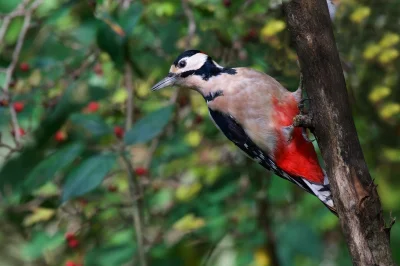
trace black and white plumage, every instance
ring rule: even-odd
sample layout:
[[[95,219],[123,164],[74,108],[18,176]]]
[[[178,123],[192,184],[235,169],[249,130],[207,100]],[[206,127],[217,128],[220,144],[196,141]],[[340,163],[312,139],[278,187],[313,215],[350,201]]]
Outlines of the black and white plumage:
[[[209,56],[197,50],[189,50],[181,54],[174,62],[167,77],[155,85],[151,90],[156,90],[173,85],[190,88],[197,91],[204,97],[209,109],[210,116],[216,125],[225,135],[231,141],[237,146],[248,156],[268,170],[272,171],[277,175],[297,185],[320,199],[331,211],[335,213],[334,206],[328,180],[325,173],[319,165],[317,157],[312,144],[306,141],[303,136],[300,128],[295,128],[291,126],[293,119],[299,112],[297,105],[301,99],[299,91],[293,93],[288,91],[270,76],[248,68],[226,68],[219,65]]]

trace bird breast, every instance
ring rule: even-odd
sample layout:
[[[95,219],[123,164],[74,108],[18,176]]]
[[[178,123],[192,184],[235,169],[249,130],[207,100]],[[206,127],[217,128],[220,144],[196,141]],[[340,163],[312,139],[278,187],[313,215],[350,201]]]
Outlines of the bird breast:
[[[254,143],[266,152],[273,159],[278,140],[279,126],[274,119],[276,113],[274,109],[273,103],[277,98],[279,102],[287,98],[293,98],[290,92],[285,89],[275,80],[271,77],[267,75],[253,70],[238,68],[238,74],[224,78],[224,74],[219,78],[210,79],[208,91],[218,90],[219,89],[223,91],[223,95],[214,99],[213,101],[208,102],[208,106],[211,110],[218,111],[231,115],[243,128]]]

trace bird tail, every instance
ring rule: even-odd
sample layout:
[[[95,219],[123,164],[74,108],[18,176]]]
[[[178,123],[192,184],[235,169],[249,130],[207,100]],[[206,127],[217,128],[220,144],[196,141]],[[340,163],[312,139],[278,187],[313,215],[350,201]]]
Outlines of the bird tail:
[[[328,178],[324,170],[324,182],[321,184],[311,182],[303,178],[304,183],[306,184],[312,193],[313,194],[320,199],[321,202],[333,213],[337,216],[337,212],[333,201],[333,198]]]
[[[332,195],[328,178],[324,170],[323,169],[324,176],[323,183],[316,183],[308,180],[303,177],[299,176],[292,176],[288,174],[280,169],[275,167],[273,170],[276,174],[289,181],[297,185],[306,191],[315,196],[334,214],[338,216],[335,205],[334,204]]]

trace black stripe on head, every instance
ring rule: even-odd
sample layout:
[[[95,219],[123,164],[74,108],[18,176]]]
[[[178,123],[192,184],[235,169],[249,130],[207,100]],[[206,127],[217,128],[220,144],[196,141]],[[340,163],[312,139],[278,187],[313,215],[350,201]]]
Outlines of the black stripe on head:
[[[233,68],[222,68],[217,66],[214,62],[210,56],[208,56],[206,61],[200,69],[195,70],[191,70],[184,72],[180,75],[183,78],[187,77],[194,74],[195,75],[201,76],[202,80],[207,80],[214,76],[217,76],[224,73],[232,75],[234,75],[238,72]]]
[[[176,67],[178,63],[182,58],[186,57],[190,57],[198,53],[201,53],[201,51],[197,50],[187,50],[185,51],[177,57],[175,61],[173,63]]]

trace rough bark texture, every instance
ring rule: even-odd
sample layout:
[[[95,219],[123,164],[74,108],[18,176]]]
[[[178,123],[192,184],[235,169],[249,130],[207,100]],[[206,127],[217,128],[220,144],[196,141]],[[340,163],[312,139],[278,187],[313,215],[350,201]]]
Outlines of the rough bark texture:
[[[380,200],[375,186],[367,168],[357,134],[349,104],[345,81],[334,37],[326,0],[292,0],[284,6],[290,32],[297,51],[303,77],[303,86],[307,92],[310,99],[310,113],[312,117],[312,127],[326,164],[329,179],[343,232],[348,244],[354,265],[394,265],[389,244],[389,238],[385,231],[385,224],[383,219]]]

